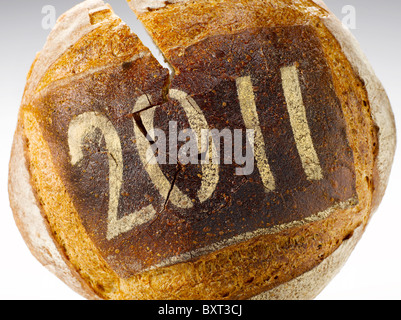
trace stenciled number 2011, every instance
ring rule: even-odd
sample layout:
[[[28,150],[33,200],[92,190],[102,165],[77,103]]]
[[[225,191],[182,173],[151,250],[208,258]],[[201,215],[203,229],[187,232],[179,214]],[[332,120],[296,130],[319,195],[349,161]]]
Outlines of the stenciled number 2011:
[[[157,214],[152,204],[122,218],[118,219],[118,208],[123,178],[123,155],[120,139],[116,130],[108,118],[96,112],[88,112],[80,115],[69,123],[68,140],[72,165],[78,165],[84,156],[83,147],[86,137],[100,130],[105,142],[108,153],[109,171],[109,200],[107,234],[107,240],[112,240],[118,236],[154,219]],[[314,147],[303,101],[297,66],[281,67],[282,85],[295,141],[302,165],[308,180],[319,180],[324,179],[318,156]],[[253,132],[252,138],[248,135],[248,139],[252,139],[252,152],[266,192],[271,192],[275,190],[276,186],[275,178],[271,171],[262,132],[259,121],[252,82],[250,76],[236,78],[237,92],[242,115],[246,128]],[[150,143],[134,120],[134,132],[136,140],[136,144],[141,161],[152,182],[164,199],[168,199],[176,207],[190,209],[193,205],[193,201],[176,186],[172,187],[157,163],[147,161],[147,152],[150,147]],[[185,112],[192,130],[199,136],[202,129],[210,128],[207,121],[198,105],[187,93],[172,88],[169,93],[170,98],[178,101]],[[202,164],[202,182],[197,194],[198,199],[202,203],[209,199],[215,190],[219,180],[219,165],[209,162]],[[133,109],[134,113],[146,109],[147,115],[144,125],[149,129],[153,129],[154,108],[146,108],[150,106],[149,98],[145,95],[139,97]],[[211,143],[209,150],[213,152],[214,145]]]

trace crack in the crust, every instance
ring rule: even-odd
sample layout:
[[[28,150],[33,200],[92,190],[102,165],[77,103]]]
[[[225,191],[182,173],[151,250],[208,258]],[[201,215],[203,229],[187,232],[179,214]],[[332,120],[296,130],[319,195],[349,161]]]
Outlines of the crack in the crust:
[[[140,131],[152,146],[155,142],[151,137],[143,122],[141,115],[141,113],[153,108],[159,107],[159,105],[153,105],[151,106],[150,106],[135,112],[126,114],[118,118],[118,120],[123,118],[128,119],[133,119],[133,120]]]
[[[177,164],[178,168],[175,173],[173,179],[173,180],[170,186],[170,190],[168,191],[166,199],[164,204],[163,209],[161,213],[163,213],[165,210],[172,192],[174,187],[175,187],[176,182],[179,174],[181,172],[182,168],[181,164]]]
[[[151,137],[148,132],[142,120],[140,113],[134,113],[133,116],[134,122],[135,120],[136,125],[141,132],[151,145],[153,145],[155,142]]]
[[[136,116],[140,116],[141,113],[146,111],[160,106],[161,105],[151,105],[149,106],[144,108],[140,110],[130,113],[125,114],[118,118],[135,118]]]
[[[179,173],[182,171],[182,165],[179,163],[177,164],[178,168],[175,173],[169,190],[161,211],[156,211],[156,215],[155,219],[151,222],[150,222],[149,226],[151,226],[158,221],[164,212],[166,211],[168,202],[169,202],[170,197],[173,190],[177,181]],[[153,236],[146,230],[142,230],[144,231],[140,231],[139,233],[145,232],[151,237]]]
[[[168,60],[161,49],[158,47],[150,33],[139,19],[131,19],[123,21],[123,23],[130,28],[130,32],[139,38],[143,45],[149,50],[151,55],[158,61],[159,65],[169,71],[169,76],[163,86],[162,91],[162,97],[163,103],[167,103],[170,99],[168,98],[171,87],[172,81],[176,74],[176,71],[174,67]],[[141,113],[153,108],[160,106],[160,104],[156,105],[152,103],[152,99],[145,93],[149,106],[135,112],[126,114],[121,118],[132,118],[137,126],[141,132],[149,142],[150,144],[154,144],[156,142],[150,137],[141,117]],[[124,63],[123,68],[128,66]],[[165,1],[167,5],[170,1]]]
[[[119,163],[118,162],[114,156],[111,152],[108,152],[108,153],[111,157],[115,163],[118,168]]]
[[[178,176],[182,169],[182,165],[181,164],[177,164],[178,168],[175,173],[169,190],[165,201],[162,209],[160,212],[156,212],[156,217],[150,224],[150,226],[154,224],[157,220],[159,220],[162,214],[166,211],[169,200],[172,192],[174,188],[178,178]]]

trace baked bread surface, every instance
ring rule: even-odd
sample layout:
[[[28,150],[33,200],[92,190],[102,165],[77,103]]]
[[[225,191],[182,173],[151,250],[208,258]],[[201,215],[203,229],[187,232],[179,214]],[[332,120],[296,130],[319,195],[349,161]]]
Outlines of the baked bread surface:
[[[254,297],[274,299],[314,298],[342,266],[360,237],[385,190],[395,146],[394,121],[385,92],[350,37],[341,30],[341,24],[323,5],[307,1],[256,1],[177,1],[166,6],[157,1],[131,1],[132,6],[175,71],[171,84],[168,71],[162,68],[124,23],[102,1],[86,1],[61,17],[46,46],[36,59],[29,75],[20,113],[10,165],[10,198],[17,224],[35,256],[75,290],[88,298],[115,299],[248,299]],[[178,91],[187,92],[194,101],[211,100],[200,108],[218,126],[230,113],[230,106],[239,103],[234,80],[254,72],[255,64],[261,68],[252,77],[264,85],[262,73],[271,71],[295,74],[282,67],[297,67],[303,85],[316,94],[311,100],[326,101],[330,109],[321,108],[321,114],[334,120],[332,136],[322,134],[318,150],[321,160],[327,179],[299,196],[298,201],[297,218],[290,220],[277,209],[275,225],[262,227],[258,214],[257,198],[265,194],[266,184],[258,176],[260,169],[249,179],[238,182],[222,169],[218,173],[225,184],[217,187],[211,198],[217,208],[227,206],[242,212],[240,207],[245,204],[256,217],[244,224],[245,215],[239,219],[217,218],[204,227],[201,223],[210,213],[197,202],[194,208],[201,208],[198,220],[186,216],[169,203],[173,188],[166,199],[158,187],[151,184],[138,156],[134,157],[136,140],[132,135],[139,120],[145,127],[151,114],[161,128],[168,118],[189,125],[176,96]],[[122,196],[131,199],[122,203],[133,213],[152,202],[160,216],[153,228],[162,230],[153,234],[151,226],[132,235],[120,230],[108,233],[109,184],[110,157],[101,136],[95,131],[86,143],[85,165],[72,166],[67,134],[70,123],[86,112],[100,120],[104,114],[118,131],[124,151],[124,158],[136,179],[122,191]],[[166,167],[164,173],[181,191],[188,187],[192,200],[202,185],[191,176],[203,175],[200,167],[182,173],[182,168]],[[302,69],[320,77],[320,87],[313,88],[316,78],[302,77]],[[202,225],[199,232],[188,233],[188,221]],[[290,163],[297,162],[295,143],[288,153]],[[289,38],[300,53],[292,55],[287,50]],[[133,109],[139,97],[144,97],[143,109]],[[299,161],[295,174],[300,176],[306,171]],[[241,189],[242,184],[255,186],[256,193]],[[336,196],[322,196],[318,188],[324,188]],[[61,40],[63,34],[72,36],[67,44]],[[277,66],[268,63],[277,52]],[[224,189],[239,187],[224,197]],[[336,152],[338,164],[329,161]],[[171,200],[185,206],[178,196]],[[331,98],[317,95],[320,89]],[[302,57],[302,50],[306,50],[311,57]],[[315,133],[327,127],[317,125]],[[242,193],[250,202],[236,196]],[[154,105],[155,115],[148,113]],[[287,129],[292,132],[287,116]],[[257,100],[274,104],[273,100]],[[290,176],[287,188],[292,188]],[[272,52],[267,51],[274,42]]]

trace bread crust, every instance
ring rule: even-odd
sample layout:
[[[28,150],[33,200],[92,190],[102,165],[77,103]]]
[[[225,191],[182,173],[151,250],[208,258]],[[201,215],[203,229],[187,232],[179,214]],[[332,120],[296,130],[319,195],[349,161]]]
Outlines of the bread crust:
[[[339,209],[328,218],[308,225],[298,226],[270,235],[263,235],[216,251],[192,260],[143,272],[128,279],[119,275],[106,263],[86,232],[79,233],[88,244],[88,248],[77,248],[82,242],[61,245],[55,234],[66,232],[66,238],[74,238],[74,235],[55,227],[54,215],[44,209],[44,204],[57,203],[39,187],[41,179],[45,180],[45,173],[38,173],[34,159],[39,163],[45,159],[29,146],[30,141],[43,140],[43,132],[33,125],[29,131],[23,123],[27,113],[33,115],[33,121],[41,122],[45,117],[36,111],[41,102],[35,93],[41,82],[46,84],[40,89],[49,92],[58,89],[58,85],[52,86],[52,79],[67,83],[69,74],[56,75],[60,68],[52,68],[68,48],[94,30],[86,10],[102,10],[106,6],[100,1],[86,1],[61,19],[58,23],[68,22],[70,18],[79,17],[77,35],[68,46],[60,47],[56,45],[52,48],[52,36],[44,52],[38,56],[28,81],[10,163],[10,201],[20,230],[34,255],[53,272],[77,292],[90,299],[234,299],[247,299],[266,291],[260,298],[279,299],[313,299],[342,266],[362,234],[370,215],[372,200],[375,206],[380,202],[388,177],[395,146],[394,127],[379,130],[379,154],[375,165],[369,154],[373,154],[376,132],[372,131],[369,140],[360,144],[367,154],[358,151],[356,140],[363,130],[356,126],[358,133],[353,136],[352,143],[358,170],[358,183],[359,207]],[[337,39],[354,70],[365,82],[367,91],[372,101],[372,119],[383,129],[384,121],[394,121],[384,91],[361,57],[353,42],[340,29],[341,23],[319,6],[310,10],[316,14]],[[157,42],[167,57],[173,60],[191,44],[202,39],[203,35],[211,36],[215,29],[213,25],[193,39],[188,32],[181,40],[161,33],[169,42],[155,36]],[[135,8],[146,25],[156,34],[159,30],[153,23],[154,16],[142,8],[162,8],[159,1],[137,1]],[[363,111],[345,110],[348,117],[360,117],[368,128],[373,127],[366,107]],[[86,251],[95,256],[101,265],[101,272],[90,274],[93,262]],[[57,53],[49,65],[40,60],[51,55],[53,49]],[[175,9],[184,2],[201,11],[195,2],[177,1]],[[69,214],[80,218],[75,208],[71,205]],[[60,170],[49,168],[53,175],[59,179]],[[27,228],[32,218],[35,222],[36,228]],[[289,22],[304,21],[302,15]],[[181,48],[177,51],[175,40],[180,41]],[[36,238],[37,233],[44,243],[37,243]],[[349,120],[348,130],[356,129]],[[42,82],[48,72],[49,83]],[[372,180],[375,188],[372,196],[372,183],[364,179]],[[268,267],[269,271],[264,274],[259,271]],[[280,259],[288,261],[284,265],[279,263]],[[342,86],[336,82],[338,93]],[[344,110],[347,97],[342,100]],[[293,248],[283,253],[284,247]],[[78,251],[78,257],[70,251]],[[33,174],[35,179],[31,179],[29,174]],[[85,261],[89,261],[89,265],[85,267]]]
[[[356,229],[353,236],[347,240],[345,240],[339,248],[331,255],[315,268],[288,282],[280,285],[268,291],[254,297],[250,300],[312,300],[317,297],[333,278],[337,275],[348,259],[363,234],[363,227],[361,226]]]

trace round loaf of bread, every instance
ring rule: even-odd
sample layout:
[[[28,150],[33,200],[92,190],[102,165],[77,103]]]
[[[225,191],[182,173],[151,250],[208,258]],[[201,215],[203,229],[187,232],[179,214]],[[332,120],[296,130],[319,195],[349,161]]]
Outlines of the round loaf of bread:
[[[140,40],[102,0],[87,0],[61,16],[42,51],[37,56],[29,73],[20,111],[10,163],[9,195],[16,222],[31,251],[40,262],[77,292],[90,299],[313,299],[341,268],[361,236],[384,195],[392,164],[396,144],[394,119],[386,93],[351,35],[321,1],[297,0],[133,0],[128,2],[163,54],[172,71],[162,67]]]

